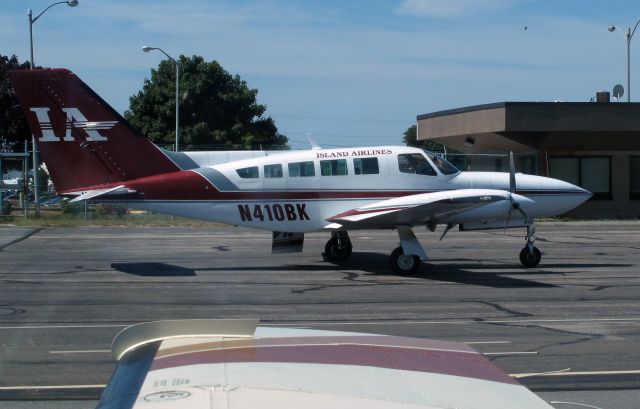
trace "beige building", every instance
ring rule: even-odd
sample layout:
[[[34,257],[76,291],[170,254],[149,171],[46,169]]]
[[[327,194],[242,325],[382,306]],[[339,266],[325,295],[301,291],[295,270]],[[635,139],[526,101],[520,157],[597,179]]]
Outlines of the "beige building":
[[[471,154],[467,163],[467,170],[486,170],[488,161],[474,160],[473,152],[515,152],[517,172],[532,173],[562,179],[590,190],[594,195],[590,200],[570,213],[579,218],[640,218],[640,103],[582,102],[504,102],[468,107],[431,113],[418,116],[417,140],[431,140],[453,149]],[[493,169],[507,171],[504,160],[497,158]]]

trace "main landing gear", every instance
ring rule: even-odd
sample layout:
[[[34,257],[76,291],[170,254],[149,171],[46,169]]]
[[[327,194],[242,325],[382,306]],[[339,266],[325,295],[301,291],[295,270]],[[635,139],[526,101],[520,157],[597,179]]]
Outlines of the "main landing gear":
[[[538,248],[533,245],[536,239],[535,234],[535,228],[532,224],[527,226],[527,235],[526,237],[527,243],[520,253],[519,256],[521,264],[525,267],[530,268],[536,267],[541,261],[541,253]]]
[[[414,275],[420,267],[421,263],[421,258],[427,258],[426,253],[414,234],[410,226],[402,225],[396,227],[400,240],[401,246],[395,249],[391,254],[389,261],[391,269],[396,273],[400,275]]]
[[[328,261],[333,262],[340,262],[345,261],[351,256],[352,250],[352,245],[347,232],[345,231],[337,231],[332,233],[332,238],[328,240],[325,246],[325,255]]]
[[[416,255],[405,255],[402,246],[398,247],[391,253],[389,261],[391,269],[396,273],[400,275],[414,275],[420,267],[421,263],[420,257]]]
[[[416,273],[420,267],[421,263],[421,258],[427,258],[426,253],[412,231],[410,226],[396,226],[400,238],[401,246],[395,249],[390,255],[389,262],[392,271],[400,275],[412,275]],[[332,233],[332,238],[325,244],[325,256],[328,261],[333,262],[341,262],[345,261],[351,256],[352,250],[352,244],[346,231],[336,231]]]

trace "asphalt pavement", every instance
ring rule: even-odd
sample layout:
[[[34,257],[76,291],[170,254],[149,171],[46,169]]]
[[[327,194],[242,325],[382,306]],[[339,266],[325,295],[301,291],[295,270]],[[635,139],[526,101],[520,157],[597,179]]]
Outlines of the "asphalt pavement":
[[[394,231],[351,231],[354,253],[348,262],[338,265],[323,261],[322,252],[328,233],[307,234],[302,254],[271,256],[271,233],[230,227],[210,228],[188,228],[100,227],[31,229],[0,226],[0,408],[91,408],[115,366],[109,355],[111,340],[124,326],[148,320],[191,318],[260,318],[263,325],[293,326],[411,336],[467,342],[547,401],[564,401],[614,409],[638,408],[640,399],[640,222],[539,223],[537,245],[544,255],[538,268],[526,269],[519,265],[518,254],[524,243],[524,231],[450,232],[441,243],[438,234],[422,230],[416,232],[430,258],[415,277],[397,277],[388,269],[388,255],[399,243]]]

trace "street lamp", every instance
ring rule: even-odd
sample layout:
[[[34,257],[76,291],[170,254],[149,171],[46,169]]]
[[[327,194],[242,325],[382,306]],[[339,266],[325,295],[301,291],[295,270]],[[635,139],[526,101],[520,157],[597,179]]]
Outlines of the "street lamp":
[[[33,24],[48,10],[52,7],[59,4],[66,4],[70,7],[75,7],[79,4],[79,0],[68,0],[66,1],[59,1],[50,5],[46,8],[33,19],[32,9],[28,9],[29,32],[30,40],[30,69],[34,69],[33,36]],[[37,147],[35,138],[32,134],[33,156],[33,178],[34,200],[34,207],[35,215],[38,216],[40,212],[39,201],[38,184],[37,167],[38,169]]]
[[[634,34],[640,22],[638,19],[632,31],[629,26],[626,33],[622,35],[626,39],[627,45],[627,102],[630,102],[631,91],[630,84],[630,44]],[[608,31],[611,32],[618,30],[618,27],[614,25],[610,25],[608,28]]]
[[[173,58],[160,48],[156,47],[144,46],[143,45],[142,50],[147,53],[152,50],[157,50],[161,52],[169,59],[174,63],[176,67],[175,100],[175,150],[177,153],[179,150],[179,62]]]
[[[66,4],[70,7],[75,7],[79,4],[79,0],[69,0],[67,1],[62,1],[56,2],[50,5],[34,18],[32,16],[32,11],[30,8],[28,11],[29,24],[30,42],[30,69],[34,69],[33,45],[33,34],[32,27],[35,22],[48,10],[52,7],[59,4]]]

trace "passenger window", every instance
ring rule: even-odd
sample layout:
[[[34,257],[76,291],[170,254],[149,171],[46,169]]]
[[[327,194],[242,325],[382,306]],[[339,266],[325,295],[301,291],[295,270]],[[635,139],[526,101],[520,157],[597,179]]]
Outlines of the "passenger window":
[[[354,171],[356,175],[367,174],[379,174],[378,158],[374,157],[368,158],[353,158],[354,167]]]
[[[398,163],[400,172],[405,173],[410,173],[423,175],[436,176],[437,174],[436,172],[424,156],[418,153],[411,154],[398,154]]]
[[[251,178],[259,178],[259,173],[257,165],[252,167],[250,167],[238,169],[236,171],[241,178],[246,178],[244,179]]]
[[[315,170],[313,161],[308,161],[304,162],[288,163],[289,177],[306,177],[315,176]]]
[[[279,178],[283,177],[283,173],[282,166],[281,164],[276,164],[272,165],[265,165],[264,168],[264,174],[265,178]]]
[[[336,160],[324,160],[320,161],[321,175],[324,176],[331,176],[346,175],[348,174],[347,169],[347,164],[346,159],[338,159]]]

